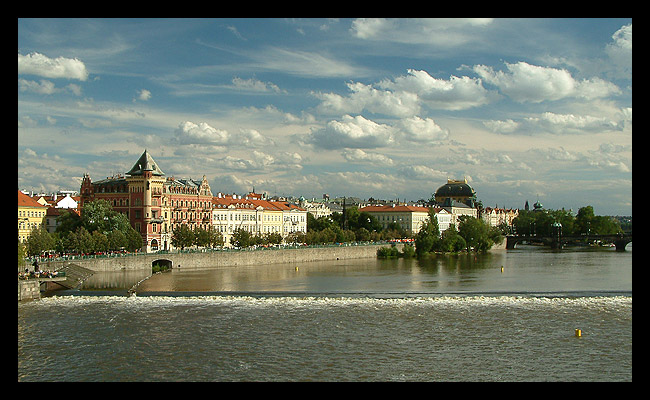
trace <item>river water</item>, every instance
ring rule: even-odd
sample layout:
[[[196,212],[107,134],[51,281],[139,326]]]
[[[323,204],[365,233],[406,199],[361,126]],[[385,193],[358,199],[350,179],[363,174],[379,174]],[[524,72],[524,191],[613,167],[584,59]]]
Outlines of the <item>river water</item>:
[[[400,259],[386,260],[366,259],[197,270],[180,269],[153,275],[139,284],[136,296],[126,297],[126,290],[145,277],[132,273],[96,274],[80,291],[56,291],[56,295],[18,304],[18,381],[632,381],[632,250],[631,243],[625,253],[610,249],[570,248],[559,251],[527,246],[480,255],[441,256],[428,260]],[[583,334],[576,338],[576,328]]]

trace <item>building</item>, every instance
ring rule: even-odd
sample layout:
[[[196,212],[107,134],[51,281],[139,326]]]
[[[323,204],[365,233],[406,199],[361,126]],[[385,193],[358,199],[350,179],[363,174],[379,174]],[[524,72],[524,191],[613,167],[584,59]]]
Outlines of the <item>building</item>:
[[[212,225],[223,237],[225,246],[230,246],[233,233],[239,230],[244,230],[254,235],[260,235],[263,230],[264,211],[262,207],[253,203],[252,201],[237,195],[222,195],[220,192],[217,196],[212,198]]]
[[[261,236],[265,234],[278,233],[284,238],[292,233],[299,232],[307,233],[307,210],[286,201],[270,201],[255,193],[250,193],[245,196],[235,195],[224,195],[220,193],[212,199],[213,206],[212,213],[212,224],[218,232],[223,235],[225,245],[230,246],[232,235],[235,231],[242,229],[254,235]]]
[[[375,217],[385,230],[391,223],[396,223],[405,231],[411,235],[417,234],[422,227],[429,219],[429,208],[417,206],[390,204],[392,205],[373,205],[359,208],[359,212],[366,212]]]
[[[143,251],[170,250],[173,229],[181,224],[188,224],[192,230],[198,227],[207,228],[211,225],[212,203],[212,192],[205,176],[201,180],[167,177],[146,149],[130,170],[124,175],[117,175],[93,182],[88,174],[84,175],[80,191],[80,208],[86,202],[101,199],[107,200],[115,210],[125,214],[133,228],[143,236]]]
[[[332,215],[332,210],[323,202],[317,202],[312,199],[312,201],[307,201],[304,197],[300,197],[299,202],[299,206],[304,209],[311,213],[314,218],[317,219],[321,217],[326,217]]]
[[[432,207],[431,209],[436,217],[438,222],[439,232],[441,233],[448,229],[452,222],[452,214],[445,209],[440,207]]]
[[[19,242],[24,243],[28,239],[33,228],[43,226],[45,219],[48,207],[39,203],[33,198],[18,190],[18,238]]]
[[[470,207],[475,207],[476,199],[476,194],[473,188],[468,184],[466,179],[461,180],[456,180],[448,179],[446,184],[439,187],[434,194],[435,200],[438,205],[445,206],[451,206],[454,201],[464,204]]]
[[[456,201],[448,201],[442,206],[451,216],[451,224],[454,224],[457,229],[460,222],[460,216],[469,216],[474,218],[478,218],[478,209],[473,207],[468,206],[467,204]]]
[[[456,180],[448,179],[446,184],[439,187],[434,194],[436,205],[446,210],[451,216],[451,224],[454,224],[458,229],[459,219],[462,216],[470,216],[476,218],[478,217],[478,210],[476,207],[477,200],[476,193],[472,187],[468,184],[465,178],[462,180]]]
[[[519,214],[519,209],[514,209],[496,208],[487,207],[483,209],[482,208],[480,218],[484,220],[488,226],[497,226],[501,225],[505,223],[509,226],[512,226],[512,222]]]
[[[60,191],[51,195],[40,194],[32,197],[41,204],[49,207],[69,209],[78,209],[79,196],[72,196],[76,192],[68,191]]]

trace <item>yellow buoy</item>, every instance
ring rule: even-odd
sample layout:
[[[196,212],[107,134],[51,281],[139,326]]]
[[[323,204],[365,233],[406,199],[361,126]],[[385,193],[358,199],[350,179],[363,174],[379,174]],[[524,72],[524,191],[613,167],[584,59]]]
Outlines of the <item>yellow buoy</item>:
[[[503,265],[502,267],[501,265],[501,271],[503,274],[504,269]]]
[[[575,329],[575,336],[577,337],[581,337],[581,329]]]

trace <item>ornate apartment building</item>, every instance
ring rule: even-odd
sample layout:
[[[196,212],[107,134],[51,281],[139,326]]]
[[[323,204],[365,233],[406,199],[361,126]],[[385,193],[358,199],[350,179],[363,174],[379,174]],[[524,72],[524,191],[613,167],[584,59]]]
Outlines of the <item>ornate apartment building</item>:
[[[114,210],[124,213],[130,221],[132,227],[142,235],[144,245],[143,250],[147,252],[171,249],[171,238],[173,230],[178,224],[187,224],[193,229],[200,226],[207,229],[211,224],[212,201],[212,192],[205,176],[200,181],[190,179],[167,177],[147,151],[146,149],[130,170],[124,175],[119,175],[93,182],[88,174],[84,175],[80,191],[80,209],[85,202],[101,199],[108,200]]]
[[[83,177],[80,193],[80,209],[86,202],[104,198],[111,204],[114,210],[124,213],[130,221],[132,227],[142,235],[144,245],[142,251],[172,250],[171,240],[174,228],[185,223],[193,230],[199,227],[206,229],[212,227],[223,235],[226,245],[236,229],[244,229],[255,235],[270,233],[279,233],[284,237],[293,232],[307,232],[307,211],[291,203],[265,200],[261,195],[252,193],[244,197],[234,195],[226,196],[220,194],[214,197],[205,175],[201,180],[167,177],[146,149],[130,170],[124,175],[119,175],[93,182],[88,174]]]
[[[271,233],[279,233],[284,237],[295,232],[307,233],[307,210],[289,202],[265,200],[260,194],[250,193],[246,196],[226,195],[219,193],[213,200],[212,223],[217,232],[223,234],[224,242],[228,247],[233,233],[238,229],[242,229],[259,236]]]

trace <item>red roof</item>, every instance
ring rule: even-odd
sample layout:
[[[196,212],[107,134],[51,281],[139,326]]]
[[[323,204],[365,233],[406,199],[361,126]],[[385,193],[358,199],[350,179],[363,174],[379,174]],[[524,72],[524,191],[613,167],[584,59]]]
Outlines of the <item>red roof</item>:
[[[39,203],[31,197],[27,195],[26,195],[19,190],[18,191],[18,207],[35,207],[44,208],[48,207]]]

